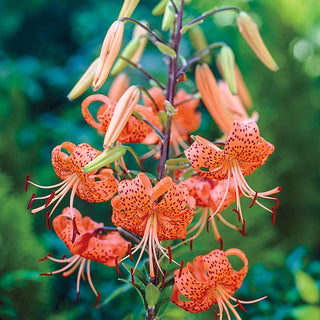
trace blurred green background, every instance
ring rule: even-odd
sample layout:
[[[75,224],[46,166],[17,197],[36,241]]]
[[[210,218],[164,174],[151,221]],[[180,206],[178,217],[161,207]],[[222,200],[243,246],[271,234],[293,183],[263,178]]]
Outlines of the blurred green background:
[[[57,180],[50,163],[52,147],[69,140],[76,144],[86,142],[101,150],[102,138],[82,120],[80,109],[82,97],[73,102],[67,101],[66,96],[86,68],[98,54],[106,31],[120,10],[121,2],[103,0],[89,1],[36,0],[22,1],[3,0],[0,5],[3,13],[0,24],[0,201],[1,205],[0,224],[0,319],[139,319],[143,306],[135,291],[126,292],[101,309],[93,308],[95,298],[86,282],[82,283],[79,303],[75,305],[75,274],[65,279],[59,275],[48,278],[38,276],[39,272],[49,272],[59,267],[53,263],[36,261],[50,252],[55,256],[61,256],[68,251],[53,232],[46,229],[44,213],[32,216],[24,209],[32,192],[25,195],[23,190],[25,174],[30,174],[33,181],[45,185],[54,184]],[[227,248],[236,246],[246,252],[252,267],[238,295],[249,301],[268,294],[269,299],[248,307],[248,314],[242,317],[257,320],[303,319],[318,320],[316,293],[310,295],[315,282],[320,287],[320,204],[319,200],[320,184],[319,160],[320,152],[320,4],[318,0],[252,0],[216,1],[194,0],[187,7],[187,14],[194,17],[213,7],[235,5],[246,11],[254,18],[267,45],[281,69],[274,74],[262,65],[239,34],[232,14],[220,14],[205,21],[202,26],[209,43],[222,40],[232,47],[253,98],[254,108],[260,113],[259,125],[262,136],[275,145],[276,149],[264,167],[256,171],[248,180],[257,190],[266,190],[281,184],[280,204],[276,224],[272,228],[270,215],[257,207],[245,212],[248,236],[243,238],[238,233],[219,227]],[[93,264],[93,279],[104,300],[120,285],[115,269]],[[150,42],[140,64],[159,79],[165,80],[165,68],[159,68],[163,59]],[[92,205],[76,199],[76,207],[84,213],[89,211],[92,218],[110,224],[110,208],[104,204]],[[136,20],[147,18],[151,27],[160,30],[161,18],[151,16],[150,11],[158,1],[141,1],[133,16]],[[195,252],[184,253],[184,261],[190,260],[197,254],[204,254],[218,246],[211,235],[204,235],[194,243]],[[200,319],[213,318],[212,310],[200,315],[188,314],[170,304],[164,319]],[[217,129],[208,116],[204,117],[199,133],[209,138],[219,135]],[[136,70],[128,69],[131,81],[148,87],[148,83]],[[181,52],[186,58],[192,55],[192,49],[186,36],[182,43]],[[124,44],[131,38],[133,26],[127,23]],[[193,67],[191,68],[186,85],[192,90]],[[106,93],[111,82],[109,78],[100,93]],[[299,283],[301,277],[306,285],[302,289]]]

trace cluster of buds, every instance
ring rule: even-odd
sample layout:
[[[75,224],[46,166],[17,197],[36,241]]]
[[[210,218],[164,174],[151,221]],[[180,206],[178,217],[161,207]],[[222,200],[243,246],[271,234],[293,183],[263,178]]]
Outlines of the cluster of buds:
[[[43,258],[64,264],[60,269],[42,275],[62,274],[67,277],[79,267],[77,279],[77,299],[80,291],[80,279],[86,265],[88,283],[99,301],[100,295],[91,281],[90,262],[94,261],[116,269],[118,273],[124,260],[129,259],[135,263],[127,268],[133,285],[137,276],[143,284],[143,297],[148,319],[160,318],[158,303],[164,290],[172,290],[171,301],[186,311],[198,313],[217,305],[216,318],[221,320],[224,312],[230,317],[229,310],[240,320],[236,306],[243,310],[243,304],[256,302],[266,297],[250,301],[241,301],[233,297],[248,272],[248,260],[240,249],[231,248],[224,251],[223,239],[218,230],[218,221],[246,236],[245,211],[241,205],[241,196],[251,199],[250,209],[256,204],[268,211],[274,224],[279,201],[275,195],[281,191],[280,186],[267,191],[257,191],[248,184],[245,178],[265,163],[274,150],[274,146],[261,137],[257,123],[258,113],[250,111],[252,100],[230,46],[220,42],[208,44],[199,25],[206,18],[223,10],[234,10],[237,14],[237,24],[240,32],[261,61],[273,71],[278,67],[264,44],[255,24],[248,14],[234,7],[218,9],[208,12],[189,22],[183,21],[184,1],[161,1],[151,13],[163,16],[162,31],[170,31],[170,40],[165,41],[154,33],[145,21],[137,21],[131,17],[139,1],[125,0],[118,18],[107,31],[100,53],[73,88],[67,98],[75,100],[91,87],[95,91],[102,90],[105,82],[110,76],[114,78],[107,94],[100,93],[88,95],[81,103],[81,110],[85,121],[104,137],[100,151],[85,143],[77,146],[70,142],[64,142],[52,150],[52,165],[61,182],[51,186],[40,186],[26,178],[26,192],[29,185],[52,190],[48,195],[37,197],[33,193],[28,206],[32,214],[46,210],[47,228],[51,229],[51,217],[64,197],[70,192],[70,205],[52,220],[53,228],[61,240],[65,243],[71,254],[71,258],[55,259],[50,254]],[[184,266],[184,261],[174,256],[174,249],[187,242],[192,245],[205,228],[209,233],[210,223],[218,249],[212,248],[208,254],[196,258]],[[140,60],[149,39],[164,56],[168,67],[168,82],[163,84],[141,67]],[[76,195],[83,200],[93,203],[111,201],[113,226],[105,226],[80,213],[74,206]],[[201,126],[201,113],[196,110],[201,100],[221,132],[219,137],[190,136]],[[181,65],[178,60],[181,37],[188,32],[196,52]],[[127,74],[122,72],[129,66],[135,68],[150,80],[151,88],[131,85]],[[196,93],[177,87],[186,80],[187,68],[196,63],[195,74]],[[135,24],[132,39],[120,53],[125,25],[128,21]],[[231,223],[221,214],[229,206],[237,216],[239,225]],[[239,271],[234,270],[227,258],[232,255],[239,257],[244,265]],[[218,51],[215,61],[221,80],[210,70],[211,50]],[[145,252],[148,263],[148,277],[138,270]],[[149,158],[153,158],[154,167],[146,171],[142,163]],[[145,145],[149,150],[143,154],[137,154],[135,144]],[[126,161],[127,151],[134,157],[136,164]],[[92,102],[100,102],[99,108],[93,113]],[[41,205],[34,207],[34,201],[42,201]],[[275,203],[269,207],[265,200]],[[133,170],[138,165],[140,171]]]

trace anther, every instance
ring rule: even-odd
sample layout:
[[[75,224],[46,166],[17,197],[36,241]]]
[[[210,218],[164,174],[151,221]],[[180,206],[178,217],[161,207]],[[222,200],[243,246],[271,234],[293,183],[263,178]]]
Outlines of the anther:
[[[130,259],[133,263],[133,258],[131,248],[131,243],[128,244],[128,250]]]
[[[27,176],[26,174],[25,182],[25,186],[24,191],[27,192],[29,184],[30,177],[29,173]]]
[[[190,249],[192,252],[193,248],[193,239],[190,240]],[[193,235],[191,235],[191,239],[193,237]]]
[[[279,204],[279,200],[278,197],[273,195],[272,198],[274,198],[276,202],[275,209],[278,209],[280,202]]]
[[[42,258],[38,259],[39,262],[43,261],[49,259],[47,258],[51,256],[51,255],[49,252],[48,255]]]
[[[214,310],[215,318],[215,320],[218,320],[218,315],[216,310]]]
[[[249,207],[249,208],[253,207],[253,206],[256,201],[258,194],[257,190],[253,198],[252,202]]]
[[[206,230],[208,234],[209,232],[209,225],[210,217],[208,217],[206,224]]]
[[[272,225],[276,224],[275,223],[276,217],[276,209],[273,205],[271,208],[272,210]]]
[[[233,211],[237,214],[238,218],[239,223],[241,221],[241,217],[240,213],[237,209],[233,208],[232,211]]]
[[[247,312],[245,308],[243,306],[239,301],[237,298],[236,301],[238,305],[241,309],[242,311]]]
[[[55,189],[54,191],[53,189],[50,195],[45,204],[45,208],[48,206],[54,197],[55,193]]]
[[[38,275],[43,276],[51,276],[52,274],[52,272],[47,272],[49,273],[41,273]]]
[[[133,286],[135,286],[135,282],[133,272],[133,268],[130,269],[131,279]]]
[[[170,246],[167,246],[168,253],[169,259],[169,264],[173,263],[172,262],[172,251]]]
[[[95,308],[97,306],[100,300],[101,295],[99,294],[101,293],[97,292],[97,296],[94,306]]]
[[[184,262],[181,258],[181,263],[179,271],[179,275],[178,278],[180,278],[181,277],[184,264]]]
[[[220,250],[223,250],[223,239],[221,238],[218,240],[220,244]]]
[[[27,210],[29,210],[32,205],[33,202],[36,196],[34,192],[31,197],[27,206]]]
[[[115,261],[115,267],[118,274],[121,275],[121,272],[119,268],[118,259],[120,257],[116,256]]]
[[[46,214],[46,225],[48,230],[52,229],[51,228],[50,221],[50,211],[47,211]]]
[[[161,285],[160,289],[163,289],[164,287],[166,278],[167,272],[165,269],[164,272]]]
[[[247,235],[246,233],[245,226],[245,220],[243,220],[242,226],[241,233],[243,237]]]
[[[76,297],[75,304],[77,304],[79,300],[80,291],[77,291],[77,296]]]

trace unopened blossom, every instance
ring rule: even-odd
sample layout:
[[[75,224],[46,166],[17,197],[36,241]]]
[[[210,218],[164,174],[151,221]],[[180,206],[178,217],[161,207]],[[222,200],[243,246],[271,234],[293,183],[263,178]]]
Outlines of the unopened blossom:
[[[103,202],[108,200],[117,192],[118,182],[114,177],[112,169],[104,168],[86,173],[81,169],[102,153],[89,145],[84,143],[77,146],[70,142],[66,142],[55,147],[52,152],[52,164],[57,176],[63,181],[55,185],[47,186],[40,186],[28,180],[26,182],[43,189],[53,189],[49,195],[41,197],[37,197],[33,194],[28,206],[29,209],[35,200],[45,200],[45,203],[39,207],[32,209],[30,213],[36,213],[45,209],[51,205],[55,204],[51,210],[47,212],[48,219],[55,209],[68,192],[71,190],[70,201],[70,206],[72,209],[75,194],[77,194],[80,198],[89,202]]]
[[[174,183],[170,177],[165,177],[153,187],[148,177],[141,172],[137,177],[131,180],[125,180],[120,182],[118,189],[118,195],[112,199],[111,204],[113,208],[112,221],[118,227],[123,228],[132,233],[142,237],[141,242],[133,249],[132,253],[135,253],[141,247],[141,252],[136,264],[138,264],[145,248],[148,244],[150,268],[150,277],[154,279],[155,273],[155,268],[157,267],[161,270],[157,259],[156,248],[158,248],[165,256],[169,258],[167,251],[159,242],[163,240],[182,239],[186,238],[186,228],[192,220],[195,206],[195,202],[193,198],[189,196],[187,188]],[[155,259],[157,266],[154,267],[153,258]]]
[[[195,313],[206,311],[212,306],[217,305],[219,310],[219,320],[223,320],[223,313],[225,312],[228,320],[231,320],[229,309],[237,319],[242,320],[235,308],[239,305],[243,309],[241,304],[258,302],[266,297],[251,301],[242,301],[233,297],[236,291],[240,288],[248,270],[248,261],[245,255],[241,250],[233,248],[226,251],[218,250],[214,250],[208,254],[203,256],[197,256],[192,263],[188,262],[186,266],[181,270],[176,270],[174,274],[174,285],[171,300],[172,302],[188,312]],[[234,270],[228,259],[229,256],[235,256],[241,259],[243,263],[243,267],[238,271]],[[234,305],[229,301],[231,300],[237,303]],[[182,300],[180,296],[184,297]]]
[[[58,236],[65,244],[69,250],[72,256],[69,258],[58,259],[54,258],[49,255],[42,260],[48,259],[62,264],[61,268],[55,271],[47,273],[43,273],[40,275],[50,275],[62,273],[63,277],[69,277],[78,267],[77,280],[77,299],[80,292],[80,277],[86,272],[88,282],[92,290],[97,297],[96,305],[99,301],[100,295],[95,288],[91,279],[90,267],[91,261],[102,263],[110,267],[117,267],[118,261],[122,259],[127,252],[130,243],[121,237],[118,231],[112,231],[105,234],[100,233],[104,226],[103,223],[98,223],[87,217],[83,217],[77,209],[66,207],[62,213],[53,219],[53,227]],[[74,217],[77,227],[78,236],[74,239]]]
[[[227,180],[224,196],[222,202],[227,195],[230,184],[231,178],[234,179],[237,203],[237,211],[240,217],[241,222],[243,223],[243,217],[240,202],[240,193],[253,200],[251,206],[256,203],[273,214],[273,223],[276,207],[269,209],[259,202],[257,198],[276,199],[276,206],[278,205],[277,198],[272,195],[281,191],[280,187],[264,192],[259,192],[255,191],[249,186],[244,177],[254,172],[257,168],[265,163],[267,159],[274,151],[274,146],[270,143],[260,136],[259,129],[255,122],[239,122],[234,120],[233,125],[225,144],[224,149],[221,149],[216,145],[205,139],[197,135],[195,142],[184,152],[194,170],[199,173],[202,177],[211,179],[215,181]]]
[[[190,133],[198,129],[200,125],[201,119],[201,114],[195,110],[199,103],[199,99],[194,98],[193,96],[187,93],[182,89],[178,90],[174,99],[173,105],[175,106],[176,112],[172,118],[171,134],[171,138],[170,142],[174,149],[176,153],[179,153],[179,145],[183,147],[183,148],[187,148],[187,144],[184,142],[190,137]],[[159,88],[155,87],[148,91],[154,102],[148,96],[144,95],[143,98],[144,104],[153,108],[154,112],[163,111],[165,110],[165,97],[162,91]]]

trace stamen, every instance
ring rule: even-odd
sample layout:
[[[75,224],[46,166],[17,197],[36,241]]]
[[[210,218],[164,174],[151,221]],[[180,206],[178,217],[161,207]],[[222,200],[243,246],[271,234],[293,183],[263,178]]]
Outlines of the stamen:
[[[43,276],[50,276],[54,273],[50,272],[47,272],[49,273],[41,273],[38,275]]]
[[[51,256],[51,253],[48,253],[48,255],[42,258],[38,259],[39,262],[43,261],[49,259],[47,258]]]
[[[236,213],[238,217],[238,220],[240,223],[241,219],[241,215],[239,211],[237,209],[233,208],[232,211]]]
[[[46,225],[48,230],[52,229],[51,228],[50,221],[50,211],[47,211],[46,214]]]
[[[172,251],[170,246],[167,246],[168,253],[169,257],[169,264],[173,263],[172,262]]]
[[[161,289],[165,288],[164,287],[166,278],[167,272],[165,269],[164,272],[162,279],[162,282],[160,288]]]
[[[276,209],[278,209],[280,202],[279,204],[279,200],[277,196],[272,196],[272,198],[274,198],[276,202],[275,210]]]
[[[245,308],[243,306],[239,301],[239,299],[236,299],[236,301],[238,305],[241,309],[242,311],[247,312]]]
[[[276,213],[275,215],[276,211],[276,208],[273,206],[271,207],[272,211],[272,225],[276,224],[275,223],[276,217]]]
[[[179,275],[178,278],[180,278],[182,274],[182,270],[184,265],[184,262],[181,258],[181,263],[179,271]]]
[[[216,310],[214,310],[215,318],[215,320],[218,320],[218,315]]]
[[[133,272],[133,268],[130,269],[131,279],[133,286],[135,286],[135,282]]]
[[[49,197],[46,202],[44,207],[46,208],[50,203],[54,197],[55,195],[55,190],[52,190],[52,191]]]
[[[27,192],[30,178],[30,176],[31,175],[27,174],[25,180],[25,186],[24,191]]]
[[[65,259],[67,256],[65,253],[61,258],[61,260],[65,260]],[[62,267],[66,266],[65,265],[65,263],[63,262],[61,262]]]
[[[253,206],[256,201],[258,194],[257,190],[253,198],[252,202],[249,207],[249,208],[253,207]]]
[[[115,267],[118,274],[121,275],[121,272],[119,268],[118,259],[120,257],[116,256],[115,261]]]
[[[77,304],[79,299],[80,291],[77,291],[77,296],[76,297],[75,304]]]
[[[99,294],[101,293],[97,292],[97,296],[94,306],[95,308],[97,306],[100,300],[101,295]]]
[[[247,235],[245,229],[245,225],[246,223],[244,219],[242,225],[241,233],[243,237]]]
[[[209,222],[211,218],[211,216],[209,216],[207,220],[206,226],[206,230],[208,234],[209,232]]]
[[[192,252],[193,248],[193,239],[190,240],[190,249]],[[193,235],[191,235],[191,239],[193,237]]]
[[[27,206],[27,210],[29,210],[32,205],[33,202],[36,196],[34,192],[31,197]]]
[[[128,250],[130,259],[133,263],[133,257],[131,249],[131,243],[128,244]]]

